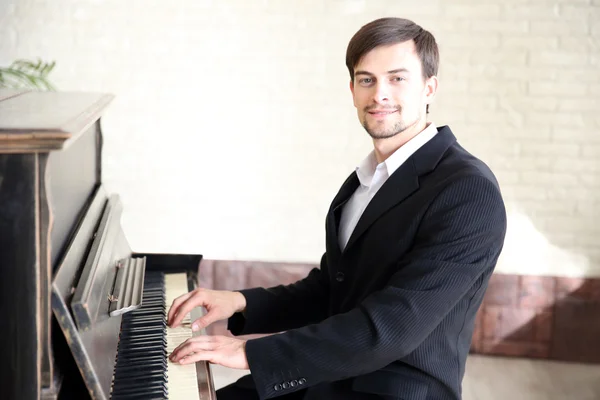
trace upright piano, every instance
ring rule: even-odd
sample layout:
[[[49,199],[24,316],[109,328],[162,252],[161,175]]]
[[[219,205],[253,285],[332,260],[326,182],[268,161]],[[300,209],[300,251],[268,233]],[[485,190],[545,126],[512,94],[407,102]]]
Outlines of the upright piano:
[[[174,298],[194,288],[202,254],[173,254],[137,253],[130,248],[120,221],[123,206],[118,195],[108,193],[102,181],[102,116],[114,96],[96,93],[23,91],[2,89],[0,95],[0,398],[10,400],[59,399],[216,399],[209,363],[204,362],[183,366],[170,363],[167,356],[181,342],[192,336],[189,322],[202,315],[202,309],[194,309],[179,328],[173,329],[166,326],[166,315]]]

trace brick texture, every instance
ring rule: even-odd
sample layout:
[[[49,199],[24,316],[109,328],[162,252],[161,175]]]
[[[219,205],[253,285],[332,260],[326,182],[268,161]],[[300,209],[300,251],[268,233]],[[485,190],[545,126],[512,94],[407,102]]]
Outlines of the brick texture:
[[[600,278],[572,278],[526,275],[510,275],[497,273],[492,276],[482,306],[477,313],[470,351],[477,354],[543,359],[600,364],[600,345],[598,341],[600,334]],[[247,261],[209,260],[203,259],[199,269],[199,282],[201,286],[213,289],[233,290],[252,287],[269,287],[293,282],[307,275],[317,264],[302,264]],[[230,335],[223,321],[210,326],[209,334]]]
[[[600,346],[597,339],[600,335],[600,278],[574,278],[522,275],[502,275],[496,274],[492,278],[482,307],[479,311],[471,348],[473,353],[534,358],[542,358],[566,361],[600,363]]]

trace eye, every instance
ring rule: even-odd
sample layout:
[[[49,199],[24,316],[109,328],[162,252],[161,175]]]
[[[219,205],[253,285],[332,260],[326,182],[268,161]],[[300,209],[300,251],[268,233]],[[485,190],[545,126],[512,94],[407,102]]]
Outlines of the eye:
[[[359,79],[359,83],[364,85],[368,85],[368,84],[372,83],[372,78],[361,78],[363,79]]]
[[[404,77],[396,76],[392,78],[392,81],[397,82],[404,81],[405,79]]]

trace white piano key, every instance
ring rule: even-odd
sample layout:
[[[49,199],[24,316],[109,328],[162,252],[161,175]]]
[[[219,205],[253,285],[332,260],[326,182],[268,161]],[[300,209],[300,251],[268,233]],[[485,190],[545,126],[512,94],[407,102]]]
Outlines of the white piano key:
[[[205,400],[199,392],[198,379],[195,364],[180,365],[169,361],[167,370],[169,399]],[[167,315],[173,300],[183,294],[188,292],[187,278],[185,273],[179,274],[165,274],[165,291]],[[192,336],[191,323],[189,313],[184,319],[181,325],[176,328],[167,327],[167,354],[170,355],[173,350],[180,344]]]

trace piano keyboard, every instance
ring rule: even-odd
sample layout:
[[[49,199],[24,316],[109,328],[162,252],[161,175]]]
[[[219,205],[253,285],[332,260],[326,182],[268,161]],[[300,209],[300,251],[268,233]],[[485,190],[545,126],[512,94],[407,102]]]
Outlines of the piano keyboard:
[[[172,398],[180,399],[199,400],[205,400],[200,398],[195,364],[180,365],[176,363],[168,362],[167,376],[169,380]],[[188,292],[187,278],[185,274],[169,274],[165,276],[166,282],[166,304],[169,309],[174,299],[184,293]],[[167,337],[167,351],[169,355],[180,344],[192,336],[190,316],[187,315],[180,326],[176,328],[168,328]]]
[[[166,274],[158,272],[146,272],[142,306],[138,309],[124,314],[121,325],[121,330],[113,379],[112,400],[157,399],[215,400],[216,398],[211,384],[209,364],[205,362],[183,365],[172,363],[166,358],[178,345],[194,335],[203,333],[193,333],[191,329],[191,321],[202,315],[198,308],[185,318],[180,326],[173,329],[166,326],[166,317],[174,299],[184,293],[189,292],[186,273]]]

